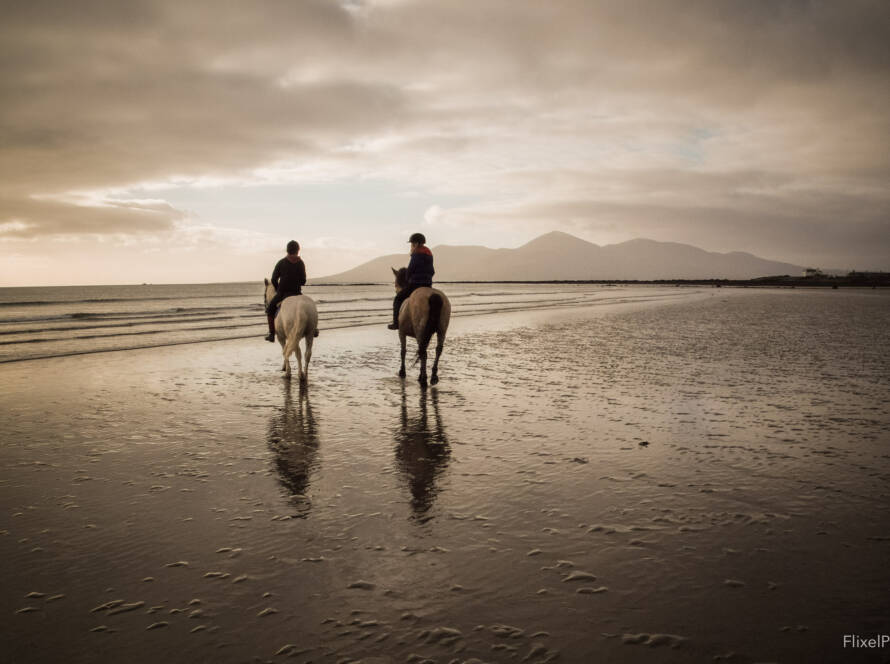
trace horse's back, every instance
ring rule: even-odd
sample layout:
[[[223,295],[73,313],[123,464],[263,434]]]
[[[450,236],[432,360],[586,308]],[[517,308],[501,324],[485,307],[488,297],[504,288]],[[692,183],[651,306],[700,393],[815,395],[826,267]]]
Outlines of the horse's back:
[[[415,320],[419,317],[425,318],[430,310],[430,301],[433,296],[439,296],[441,303],[441,307],[439,311],[439,323],[438,328],[442,333],[447,329],[450,319],[451,308],[449,300],[445,293],[436,288],[424,286],[416,289],[412,292],[407,301],[408,302],[414,301],[412,308],[412,319]]]
[[[428,301],[431,296],[435,294],[441,297],[443,301],[443,304],[447,304],[450,308],[450,303],[444,292],[436,288],[425,286],[421,286],[414,290],[409,297],[409,299],[415,299]]]
[[[298,322],[302,320],[310,324],[313,330],[317,325],[318,317],[316,304],[310,297],[304,294],[287,296],[281,303],[278,316],[281,316],[283,321],[291,321]]]
[[[287,309],[294,311],[302,310],[309,311],[316,311],[317,309],[314,300],[307,295],[303,294],[287,296],[280,304],[280,311]]]

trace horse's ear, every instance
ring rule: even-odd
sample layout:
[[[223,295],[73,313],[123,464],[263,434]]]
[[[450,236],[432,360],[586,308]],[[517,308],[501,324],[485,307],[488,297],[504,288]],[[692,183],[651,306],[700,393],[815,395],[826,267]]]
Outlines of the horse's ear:
[[[264,283],[267,287],[269,285],[269,281],[268,278],[264,278]]]
[[[393,271],[394,276],[398,276],[398,271],[394,268],[391,267],[392,273]]]

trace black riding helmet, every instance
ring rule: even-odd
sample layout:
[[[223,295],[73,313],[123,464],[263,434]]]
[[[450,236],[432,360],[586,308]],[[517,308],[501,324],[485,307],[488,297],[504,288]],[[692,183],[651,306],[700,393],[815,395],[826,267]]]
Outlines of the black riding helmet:
[[[420,233],[415,233],[410,236],[408,243],[421,244],[421,245],[425,244],[426,240],[424,235]]]

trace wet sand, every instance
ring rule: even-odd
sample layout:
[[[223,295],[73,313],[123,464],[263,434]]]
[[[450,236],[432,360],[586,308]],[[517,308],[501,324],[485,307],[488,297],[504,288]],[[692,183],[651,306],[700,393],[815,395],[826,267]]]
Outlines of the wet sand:
[[[842,635],[890,634],[890,359],[887,352],[890,300],[884,293],[814,293],[679,289],[674,300],[454,319],[437,387],[422,391],[413,377],[398,379],[398,338],[381,327],[325,331],[316,343],[307,390],[282,378],[277,347],[255,339],[59,358],[1,366],[0,549],[4,562],[2,651],[10,662],[474,662],[886,662],[890,650],[843,650]]]

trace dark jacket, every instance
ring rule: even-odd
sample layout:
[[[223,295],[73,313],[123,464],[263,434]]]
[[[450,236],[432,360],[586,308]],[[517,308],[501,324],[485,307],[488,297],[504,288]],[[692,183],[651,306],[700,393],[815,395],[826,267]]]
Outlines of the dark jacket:
[[[434,273],[432,252],[425,246],[419,246],[411,256],[407,270],[407,279],[409,285],[422,286],[431,286]]]
[[[306,274],[305,265],[301,259],[297,257],[295,262],[291,262],[287,256],[278,262],[273,270],[271,282],[279,294],[301,294],[301,288],[306,282]]]

